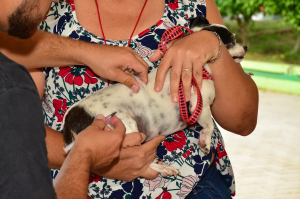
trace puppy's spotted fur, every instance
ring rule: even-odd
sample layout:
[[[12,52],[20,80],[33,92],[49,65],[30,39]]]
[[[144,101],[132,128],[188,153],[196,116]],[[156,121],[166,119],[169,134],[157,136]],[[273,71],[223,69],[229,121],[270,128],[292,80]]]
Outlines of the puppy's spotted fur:
[[[167,74],[162,91],[158,92],[154,92],[154,85],[156,73],[156,68],[148,75],[148,85],[143,84],[138,77],[134,76],[140,84],[140,92],[134,93],[123,84],[116,84],[101,90],[89,96],[73,105],[66,113],[64,118],[63,131],[65,143],[69,144],[75,139],[77,134],[83,130],[92,123],[95,116],[99,114],[108,115],[116,111],[118,116],[122,121],[126,128],[126,133],[137,132],[142,132],[146,134],[146,142],[159,135],[169,135],[177,131],[182,130],[188,126],[181,118],[179,108],[179,104],[171,102],[170,89],[170,69]],[[203,110],[197,122],[203,127],[200,133],[199,145],[201,149],[205,154],[209,153],[211,145],[211,137],[214,127],[211,115],[210,107],[214,101],[215,95],[214,84],[212,80],[203,80],[201,91],[203,102]],[[223,42],[236,62],[240,62],[245,56],[247,48],[240,45],[236,44],[234,35],[228,31],[225,26],[214,24],[209,24],[207,20],[203,17],[198,17],[190,21],[190,27],[195,31],[206,30],[218,32]],[[171,175],[176,175],[180,172],[171,166],[157,164],[157,159],[149,166],[164,176]],[[197,103],[197,95],[192,88],[189,110],[193,112]],[[212,74],[208,64],[205,64],[205,67],[210,74]]]

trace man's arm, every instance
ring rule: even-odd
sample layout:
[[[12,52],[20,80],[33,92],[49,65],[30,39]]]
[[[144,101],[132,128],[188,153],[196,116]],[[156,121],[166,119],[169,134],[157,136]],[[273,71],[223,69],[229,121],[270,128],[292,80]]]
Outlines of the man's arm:
[[[29,39],[23,40],[6,35],[8,34],[0,30],[0,51],[8,57],[18,63],[23,65],[28,69],[75,65],[84,65],[89,67],[98,75],[104,78],[122,83],[129,87],[134,92],[138,92],[139,88],[139,84],[135,78],[134,78],[125,71],[128,69],[133,69],[138,75],[143,83],[147,83],[148,79],[148,64],[134,52],[131,48],[93,44],[60,36],[39,30]],[[132,86],[136,84],[136,88]]]
[[[92,168],[95,168],[99,170],[111,163],[114,159],[118,157],[125,132],[125,127],[121,121],[116,118],[111,121],[115,129],[111,131],[107,131],[103,130],[105,126],[105,119],[103,115],[98,115],[92,124],[77,136],[73,147],[69,153],[59,173],[54,182],[54,187],[58,198],[87,198],[87,193],[90,173]]]

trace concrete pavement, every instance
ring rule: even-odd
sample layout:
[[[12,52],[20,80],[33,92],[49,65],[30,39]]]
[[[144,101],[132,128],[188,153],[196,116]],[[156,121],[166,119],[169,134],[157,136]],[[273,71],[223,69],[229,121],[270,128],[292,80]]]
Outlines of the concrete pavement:
[[[237,190],[235,199],[300,199],[300,108],[300,96],[270,92],[260,91],[260,96],[258,122],[256,129],[252,134],[246,137],[239,136],[220,128],[225,141],[225,148],[232,162],[234,172],[236,179],[236,186]]]

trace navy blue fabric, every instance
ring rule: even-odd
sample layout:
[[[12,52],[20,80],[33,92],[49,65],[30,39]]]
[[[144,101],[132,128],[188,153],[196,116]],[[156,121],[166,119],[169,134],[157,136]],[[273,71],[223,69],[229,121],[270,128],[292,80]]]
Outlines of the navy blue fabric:
[[[212,163],[200,181],[192,191],[186,198],[187,199],[230,199],[232,198],[228,189],[228,187],[222,178],[214,163]]]
[[[37,198],[50,199],[56,198],[56,196],[52,183],[49,169],[45,139],[46,134],[43,121],[43,117],[41,103],[36,87],[28,71],[22,66],[12,61],[0,53],[0,150],[0,199],[16,198],[21,199]]]

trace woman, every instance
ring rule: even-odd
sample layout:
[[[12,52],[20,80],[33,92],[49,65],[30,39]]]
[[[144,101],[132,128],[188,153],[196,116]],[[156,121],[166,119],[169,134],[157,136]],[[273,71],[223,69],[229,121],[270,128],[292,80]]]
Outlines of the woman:
[[[171,95],[174,102],[178,101],[177,93],[179,77],[182,76],[187,100],[190,96],[190,85],[191,73],[181,69],[192,69],[199,86],[203,77],[198,75],[204,63],[215,58],[219,51],[219,43],[214,34],[206,31],[201,31],[170,43],[166,54],[156,50],[162,34],[167,28],[177,25],[188,26],[188,19],[200,15],[206,16],[210,23],[223,24],[220,14],[213,0],[185,0],[181,1],[161,0],[136,1],[132,0],[88,0],[84,1],[76,0],[61,0],[57,3],[53,3],[47,16],[41,25],[40,29],[67,37],[104,45],[121,46],[130,46],[149,66],[149,72],[159,66],[155,89],[158,93],[163,85],[166,70],[172,65],[171,86]],[[91,174],[89,189],[89,198],[122,198],[130,195],[135,198],[190,197],[203,197],[202,186],[192,190],[201,178],[205,179],[207,169],[218,171],[219,179],[224,179],[211,194],[219,191],[224,192],[213,198],[230,198],[229,194],[235,195],[235,186],[232,168],[224,147],[223,139],[216,126],[212,139],[212,149],[210,154],[205,157],[198,145],[198,138],[201,127],[195,126],[167,137],[157,150],[158,157],[162,159],[165,164],[169,164],[180,170],[181,175],[176,178],[163,178],[159,176],[154,180],[139,178],[129,182],[105,178],[100,176],[112,178],[123,179],[119,174],[126,175],[126,167],[120,171],[114,170],[114,164],[101,171],[95,171],[98,175]],[[43,101],[44,113],[47,132],[46,142],[49,155],[49,165],[53,168],[59,168],[64,160],[65,155],[62,149],[64,145],[62,135],[62,122],[64,114],[71,105],[102,88],[108,86],[114,82],[96,76],[88,67],[78,66],[63,66],[54,68],[46,68],[42,72],[36,72],[33,76],[37,83],[39,89],[44,96]],[[216,91],[216,98],[212,108],[213,117],[223,128],[241,135],[249,135],[254,129],[256,124],[258,96],[257,89],[254,83],[233,60],[223,44],[221,57],[210,65],[213,75]],[[52,171],[54,178],[58,171]],[[193,190],[194,196],[187,195]],[[131,176],[144,176],[140,173]],[[135,167],[134,163],[126,166]],[[45,92],[42,92],[45,84]]]

